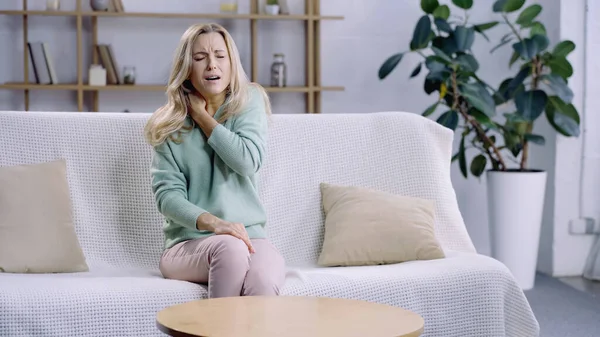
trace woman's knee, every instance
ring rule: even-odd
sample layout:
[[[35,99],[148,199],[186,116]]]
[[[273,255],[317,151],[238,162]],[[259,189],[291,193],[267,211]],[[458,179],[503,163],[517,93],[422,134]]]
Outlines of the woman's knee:
[[[252,261],[244,282],[243,295],[248,296],[258,296],[279,295],[285,281],[285,262],[282,256],[275,250],[270,250],[272,251],[265,252],[256,259],[252,256]]]
[[[233,268],[243,270],[244,272],[248,270],[250,261],[250,254],[247,246],[242,240],[230,235],[216,235],[212,238],[214,241],[214,246],[209,256],[211,265],[218,264],[222,264],[229,268]]]

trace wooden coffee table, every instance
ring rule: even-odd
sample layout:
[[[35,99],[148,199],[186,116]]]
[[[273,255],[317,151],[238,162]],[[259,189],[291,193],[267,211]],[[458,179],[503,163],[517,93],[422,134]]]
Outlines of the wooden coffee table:
[[[396,307],[363,301],[318,297],[274,296],[268,297],[252,296],[198,300],[168,307],[157,314],[157,326],[163,332],[171,336],[216,337],[335,337],[367,336],[376,337],[420,336],[423,331],[424,321],[418,314]]]

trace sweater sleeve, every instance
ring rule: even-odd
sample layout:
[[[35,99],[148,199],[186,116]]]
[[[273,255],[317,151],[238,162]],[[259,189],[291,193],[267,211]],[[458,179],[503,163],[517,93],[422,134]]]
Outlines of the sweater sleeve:
[[[266,149],[268,123],[264,101],[258,92],[252,91],[253,96],[247,108],[235,117],[231,131],[221,124],[219,124],[215,127],[208,139],[208,143],[227,166],[242,176],[250,176],[258,172],[264,160]]]
[[[152,189],[159,212],[169,219],[175,222],[191,229],[197,229],[196,224],[197,218],[206,211],[202,208],[190,202],[187,198],[187,182],[185,176],[180,170],[174,158],[170,147],[167,140],[160,145],[156,146],[154,149],[151,167]]]

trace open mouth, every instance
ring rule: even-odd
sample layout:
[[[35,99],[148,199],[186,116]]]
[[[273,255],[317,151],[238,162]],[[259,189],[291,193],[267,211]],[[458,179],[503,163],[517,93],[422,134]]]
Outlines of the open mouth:
[[[219,80],[220,78],[220,76],[218,76],[214,75],[216,76],[211,76],[205,77],[205,80],[212,81]]]

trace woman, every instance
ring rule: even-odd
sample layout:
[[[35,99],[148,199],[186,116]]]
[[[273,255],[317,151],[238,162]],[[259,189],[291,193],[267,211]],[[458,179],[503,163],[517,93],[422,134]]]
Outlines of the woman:
[[[243,70],[237,49],[229,33],[219,24],[192,25],[183,35],[176,52],[167,90],[168,102],[151,116],[145,128],[145,136],[154,149],[151,171],[153,191],[158,209],[167,218],[163,227],[165,238],[165,248],[159,264],[161,272],[165,278],[208,284],[209,298],[254,295],[278,295],[285,279],[285,264],[282,257],[266,238],[265,231],[266,215],[257,191],[257,174],[264,161],[270,103],[265,91],[260,85],[249,82]]]

